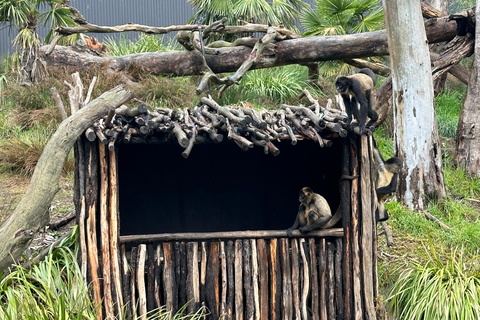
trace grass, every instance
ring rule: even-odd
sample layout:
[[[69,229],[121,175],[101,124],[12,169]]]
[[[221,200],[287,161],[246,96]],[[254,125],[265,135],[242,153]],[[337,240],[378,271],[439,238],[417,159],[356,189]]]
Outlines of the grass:
[[[282,103],[293,103],[298,104],[298,97],[304,88],[307,88],[315,97],[322,93],[307,84],[307,67],[296,65],[290,65],[288,66],[248,71],[241,80],[239,85],[228,87],[219,103],[223,105],[236,104],[241,100],[248,101],[254,105],[269,108],[273,108]]]
[[[116,56],[121,56],[131,54],[147,52],[158,52],[178,50],[182,50],[183,47],[177,42],[173,40],[166,40],[166,38],[161,35],[150,35],[140,34],[135,42],[131,40],[122,35],[121,34],[118,38],[108,37],[105,44],[107,48],[109,55]]]
[[[476,254],[472,257],[468,257],[461,248],[438,254],[433,246],[424,249],[420,254],[424,256],[422,262],[411,260],[406,265],[400,265],[396,271],[400,275],[393,285],[387,302],[393,314],[393,319],[427,319],[431,320],[450,319],[475,320],[480,318],[480,271],[478,263],[480,255]]]
[[[460,111],[462,106],[463,100],[465,94],[464,90],[450,90],[439,93],[435,99],[436,111],[439,135],[444,137],[451,138],[455,138]]]
[[[42,319],[87,320],[93,320],[97,318],[98,306],[90,299],[89,292],[90,288],[83,280],[77,260],[78,252],[77,229],[76,227],[71,235],[63,240],[57,248],[51,250],[50,254],[43,260],[29,269],[26,269],[20,265],[16,265],[11,273],[7,274],[0,282],[0,319],[5,320],[29,319],[33,320]],[[186,314],[186,304],[174,316],[163,307],[148,314],[148,320],[180,320],[187,319],[198,320],[203,319],[207,309],[202,307],[195,314]]]

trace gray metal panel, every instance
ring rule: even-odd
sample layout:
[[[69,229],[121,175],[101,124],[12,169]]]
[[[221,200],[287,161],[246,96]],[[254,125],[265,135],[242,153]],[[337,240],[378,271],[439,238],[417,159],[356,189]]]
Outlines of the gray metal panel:
[[[191,4],[184,0],[82,0],[73,0],[70,4],[79,10],[82,14],[90,23],[109,26],[124,24],[129,22],[146,25],[164,27],[172,25],[185,25],[194,12]],[[0,55],[14,52],[12,43],[17,31],[13,28],[9,34],[8,27],[0,26]],[[88,34],[102,40],[106,37],[118,37],[120,34]],[[38,32],[42,40],[48,32],[44,27],[38,26]],[[137,32],[121,33],[131,39],[136,39],[139,33]]]

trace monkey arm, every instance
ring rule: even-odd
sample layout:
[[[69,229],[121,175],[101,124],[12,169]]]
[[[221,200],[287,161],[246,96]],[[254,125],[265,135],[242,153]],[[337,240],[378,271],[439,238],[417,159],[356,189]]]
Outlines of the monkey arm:
[[[386,195],[395,192],[397,187],[398,181],[398,173],[394,173],[390,182],[389,185],[376,189],[376,194],[379,195]]]
[[[313,223],[309,225],[303,226],[299,229],[301,233],[307,233],[313,230],[319,229],[329,221],[333,217],[330,215],[326,215],[322,217],[321,217],[318,219]]]

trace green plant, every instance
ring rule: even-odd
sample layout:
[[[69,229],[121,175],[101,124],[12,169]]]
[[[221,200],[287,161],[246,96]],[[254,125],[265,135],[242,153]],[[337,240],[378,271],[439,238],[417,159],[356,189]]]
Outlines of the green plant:
[[[4,170],[6,169],[14,171],[19,173],[28,175],[32,174],[40,156],[53,131],[47,127],[37,126],[27,131],[17,130],[13,132],[8,139],[4,139],[0,140],[0,163]],[[67,159],[64,168],[67,171],[73,170],[74,166],[73,153]]]
[[[119,38],[108,37],[106,41],[106,46],[109,54],[113,56],[121,56],[129,54],[139,53],[146,52],[158,52],[178,50],[182,50],[182,48],[177,42],[172,39],[166,41],[164,36],[158,35],[150,35],[140,34],[136,41],[132,41],[124,36],[122,34]]]
[[[307,71],[306,67],[295,65],[266,69],[260,69],[247,72],[240,82],[239,86],[234,86],[227,89],[219,102],[222,104],[236,104],[240,100],[246,100],[253,104],[257,104],[269,107],[274,107],[281,103],[297,102],[297,98],[304,88],[308,88],[313,94],[317,95],[316,89],[310,87],[307,83]]]
[[[463,99],[465,92],[462,90],[457,90],[453,91],[446,91],[442,92],[435,97],[436,113],[437,117],[438,129],[440,136],[452,138],[456,136],[456,131],[460,113],[462,106]]]
[[[477,262],[480,257],[478,254],[468,259],[462,249],[455,249],[448,253],[437,254],[431,241],[430,248],[424,251],[425,259],[424,263],[415,260],[411,261],[411,266],[400,265],[397,270],[399,278],[394,282],[387,300],[390,309],[396,319],[427,319],[431,320],[450,319],[474,320],[480,318],[480,270]]]
[[[12,272],[5,276],[0,283],[0,297],[2,301],[0,305],[0,318],[5,320],[28,319],[95,319],[96,307],[89,297],[87,285],[83,281],[79,267],[76,260],[78,248],[76,246],[76,228],[71,236],[64,239],[58,248],[52,249],[50,253],[44,260],[28,269],[17,264]]]

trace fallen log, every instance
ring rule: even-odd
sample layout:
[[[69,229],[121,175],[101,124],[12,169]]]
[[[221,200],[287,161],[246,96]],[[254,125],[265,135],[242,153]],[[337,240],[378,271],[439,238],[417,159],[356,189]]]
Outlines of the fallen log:
[[[294,64],[301,64],[320,61],[339,60],[388,55],[388,48],[386,30],[338,36],[317,36],[285,40],[266,45],[264,51],[250,69],[255,69]],[[50,66],[73,66],[79,68],[90,69],[96,66],[106,66],[109,72],[127,72],[128,66],[132,64],[141,67],[144,72],[159,75],[165,75],[184,76],[201,74],[204,70],[202,53],[195,51],[183,51],[157,52],[134,54],[118,57],[101,57],[78,51],[70,47],[57,46],[51,54],[46,55],[49,46],[44,46],[39,49],[39,56]],[[242,46],[217,48],[218,54],[205,56],[207,64],[214,73],[234,72],[246,61],[251,53],[251,47]],[[425,24],[426,32],[429,43],[443,42],[453,39],[456,34],[457,23],[447,17],[427,20]]]

